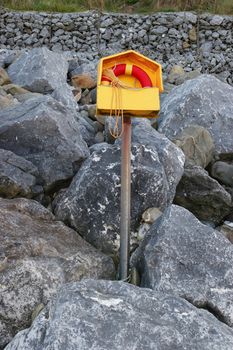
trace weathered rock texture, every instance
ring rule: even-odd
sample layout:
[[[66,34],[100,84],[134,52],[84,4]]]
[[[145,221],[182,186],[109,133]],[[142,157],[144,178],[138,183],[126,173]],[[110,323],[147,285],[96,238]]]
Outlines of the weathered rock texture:
[[[192,125],[183,130],[179,136],[178,134],[174,142],[177,146],[181,148],[185,155],[186,159],[186,164],[191,164],[200,166],[204,168],[210,163],[213,157],[214,147],[213,139],[208,131],[204,128],[196,125]]]
[[[3,89],[0,93],[0,95],[3,90],[9,99],[10,97],[13,102],[11,104],[24,102],[29,99],[42,96],[42,94],[38,93],[34,93],[27,90],[18,85],[14,84],[7,84],[2,87]]]
[[[77,109],[78,109],[77,103],[75,100],[74,95],[73,95],[71,86],[66,83],[61,84],[63,85],[57,85],[57,86],[51,95],[52,97],[60,102],[65,106],[75,111]]]
[[[90,157],[86,160],[79,171],[74,178],[68,190],[55,200],[54,205],[55,213],[58,218],[72,226],[84,237],[95,246],[106,252],[116,253],[119,248],[120,199],[120,147],[116,145],[100,144],[93,152]],[[180,179],[183,172],[184,157],[181,151],[167,139],[163,136],[159,135],[155,144],[132,144],[132,193],[131,228],[133,232],[139,223],[142,214],[148,207],[159,207],[162,211],[173,201],[176,186]],[[159,141],[160,136],[163,140],[164,148]],[[156,138],[158,133],[156,131],[154,137]],[[157,149],[155,145],[157,142]]]
[[[0,109],[2,109],[10,106],[15,104],[16,103],[12,97],[13,96],[6,95],[8,96],[4,96],[0,95]]]
[[[165,174],[171,190],[173,181],[175,180],[176,175],[179,165],[183,164],[185,159],[183,152],[171,142],[163,135],[152,128],[150,123],[148,119],[140,119],[135,118],[135,120],[133,120],[132,141],[153,149],[157,152],[160,160],[164,167]],[[173,192],[170,194],[173,196]]]
[[[232,16],[219,16],[207,14],[198,15],[190,12],[170,13],[156,13],[148,15],[102,14],[95,12],[64,14],[29,13],[0,10],[0,48],[17,48],[15,49],[38,47],[44,45],[56,51],[73,51],[86,53],[95,58],[99,51],[104,55],[130,49],[135,49],[164,64],[164,68],[171,67],[179,62],[187,72],[201,68],[203,72],[216,73],[221,73],[223,78],[227,79],[229,83],[233,83],[232,48]]]
[[[55,219],[51,212],[35,201],[24,199],[0,199],[0,234],[1,238],[0,257],[0,348],[8,343],[16,332],[29,326],[31,322],[32,314],[41,304],[45,305],[60,285],[72,281],[78,281],[83,278],[114,278],[114,265],[110,258],[97,251],[85,241],[74,231]]]
[[[36,350],[40,349],[47,350],[123,350],[143,350],[158,350],[162,349],[171,350],[177,349],[182,350],[190,349],[195,350],[229,350],[233,345],[233,330],[220,322],[207,311],[197,309],[187,302],[178,297],[136,287],[122,282],[98,281],[85,280],[80,283],[69,284],[61,288],[56,296],[52,301],[40,314],[29,329],[20,332],[5,350]]]
[[[176,190],[175,203],[186,208],[194,214],[199,220],[211,223],[218,224],[229,214],[233,211],[233,203],[230,194],[214,179],[209,176],[208,172],[199,166],[186,166],[181,180],[178,185]]]
[[[11,151],[25,158],[33,163],[38,168],[39,174],[43,180],[44,184],[46,190],[52,190],[71,178],[76,172],[80,166],[81,162],[88,156],[89,152],[86,144],[81,137],[79,129],[79,124],[76,120],[76,116],[51,97],[42,96],[42,97],[31,99],[19,105],[3,109],[0,113],[0,118],[1,122],[0,129],[0,147]]]
[[[59,101],[64,105],[74,110],[77,108],[77,103],[74,98],[71,87],[67,84],[68,62],[65,56],[54,52],[45,47],[41,48],[35,48],[27,52],[22,53],[9,67],[8,72],[11,78],[12,82],[21,86],[34,93],[52,94],[52,97]]]
[[[20,56],[16,61],[11,64],[8,70],[8,73],[13,83],[19,85],[28,90],[32,92],[47,93],[53,92],[57,88],[65,83],[66,83],[68,68],[68,64],[64,57],[61,54],[53,52],[49,50],[45,47],[41,48],[35,48],[31,50],[20,55]]]
[[[189,212],[185,209],[181,207],[172,205],[164,214],[151,228],[148,234],[149,238],[141,258],[140,266],[143,272],[142,279],[142,286],[151,288],[157,291],[174,294],[183,298],[189,301],[197,307],[207,309],[223,322],[224,322],[233,328],[233,246],[221,233],[208,226],[202,224]]]
[[[229,186],[233,188],[233,163],[232,161],[228,163],[229,162],[226,162],[218,161],[214,163],[211,168],[211,175],[223,184],[227,186]]]
[[[40,193],[43,192],[43,188],[37,183],[38,171],[36,167],[30,162],[26,160],[22,157],[16,156],[13,152],[2,149],[0,149],[0,197],[11,198],[22,196],[23,197],[31,198]]]
[[[203,75],[195,79],[187,81],[180,86],[172,90],[168,96],[163,101],[163,102],[160,114],[161,122],[158,130],[163,133],[169,138],[174,139],[185,127],[192,125],[200,125],[207,129],[210,133],[214,141],[215,147],[215,151],[218,153],[227,153],[232,152],[233,146],[232,130],[233,126],[233,88],[227,84],[223,83],[214,77],[209,75]]]

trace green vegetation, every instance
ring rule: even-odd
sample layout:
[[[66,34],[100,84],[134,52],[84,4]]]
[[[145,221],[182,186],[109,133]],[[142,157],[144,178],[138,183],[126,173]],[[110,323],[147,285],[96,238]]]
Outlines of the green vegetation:
[[[2,0],[1,3],[6,7],[17,10],[51,11],[52,12],[76,12],[94,9],[109,11],[137,13],[148,13],[162,11],[166,11],[193,10],[203,12],[207,11],[209,12],[223,14],[233,14],[233,0],[85,0],[13,0]]]
[[[31,10],[36,11],[61,12],[74,12],[85,11],[86,9],[85,1],[75,0],[20,0],[2,0],[3,4],[3,6],[11,9],[29,11]]]

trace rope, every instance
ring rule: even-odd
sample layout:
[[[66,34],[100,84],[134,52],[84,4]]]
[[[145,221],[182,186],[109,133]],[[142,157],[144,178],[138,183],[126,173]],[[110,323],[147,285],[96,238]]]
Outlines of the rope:
[[[129,283],[130,281],[130,275],[125,279],[119,279],[119,281],[124,282],[125,282]]]
[[[115,117],[116,119],[115,124],[113,129],[112,130],[109,123],[109,131],[112,137],[116,139],[122,136],[122,135],[124,131],[124,125],[123,123],[124,115],[122,99],[122,88],[129,89],[131,89],[131,87],[123,83],[114,73],[114,68],[112,69],[104,69],[103,72],[103,78],[106,78],[111,81],[112,93],[111,106],[110,113],[110,117]],[[121,132],[119,129],[119,122],[121,119]],[[114,112],[114,116],[113,113],[113,106],[115,105]]]
[[[118,281],[130,283],[131,277],[130,273],[125,279],[123,279],[117,278]]]
[[[122,135],[124,131],[124,125],[123,123],[124,115],[122,99],[122,89],[138,90],[142,88],[136,88],[136,77],[134,83],[134,87],[128,85],[123,82],[114,74],[114,70],[116,66],[116,65],[112,68],[104,69],[103,72],[102,78],[109,80],[112,88],[112,95],[111,102],[110,117],[115,117],[116,119],[115,124],[113,129],[111,129],[110,123],[108,127],[110,133],[112,137],[116,139],[122,136]],[[119,122],[121,118],[121,131],[119,131]],[[113,116],[113,107],[115,101],[115,105],[114,114]],[[151,88],[149,87],[144,87],[144,89],[147,88]]]
[[[115,116],[115,118],[116,118],[114,127],[112,130],[110,124],[109,125],[109,131],[112,137],[116,139],[122,136],[124,129],[123,120],[124,116],[122,104],[122,93],[121,88],[117,87],[116,85],[112,85],[112,97],[111,102],[110,117]],[[119,122],[121,118],[121,130],[120,132],[119,126]],[[113,116],[113,107],[115,101],[115,105],[114,114]]]

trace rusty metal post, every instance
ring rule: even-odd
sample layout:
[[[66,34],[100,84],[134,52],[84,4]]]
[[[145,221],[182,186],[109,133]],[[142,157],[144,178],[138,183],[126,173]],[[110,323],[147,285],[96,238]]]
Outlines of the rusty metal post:
[[[129,252],[130,230],[130,221],[131,199],[131,117],[123,117],[123,131],[121,147],[121,208],[120,231],[120,269],[119,274],[120,280],[127,280],[129,272]]]

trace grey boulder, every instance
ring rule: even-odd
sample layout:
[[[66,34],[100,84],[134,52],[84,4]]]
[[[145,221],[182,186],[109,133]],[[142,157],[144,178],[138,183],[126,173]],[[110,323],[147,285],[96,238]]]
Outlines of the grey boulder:
[[[233,128],[233,87],[222,82],[213,76],[207,75],[202,75],[195,79],[187,81],[180,86],[173,89],[163,101],[160,114],[160,119],[159,132],[163,133],[169,138],[174,140],[178,134],[180,134],[183,129],[191,125],[199,125],[207,129],[210,133],[214,141],[215,147],[215,151],[218,153],[225,153],[232,152],[233,146],[232,130]]]
[[[36,319],[30,328],[18,333],[5,350],[109,350],[143,350],[198,350],[202,349],[209,350],[230,350],[233,346],[233,330],[219,321],[207,311],[198,309],[186,301],[178,297],[137,287],[121,282],[85,280],[79,283],[71,283],[60,288],[57,294]]]
[[[35,48],[27,52],[22,53],[18,59],[10,65],[8,69],[8,73],[12,82],[21,86],[32,92],[46,93],[50,93],[56,89],[57,87],[66,83],[67,77],[68,67],[68,63],[64,56],[61,54],[50,51],[47,47],[42,47],[40,48]]]
[[[29,92],[27,93],[21,94],[17,94],[13,97],[15,97],[15,100],[16,98],[18,102],[22,103],[30,99],[36,98],[41,96],[43,95],[39,93],[35,93]]]
[[[70,281],[78,281],[84,278],[94,278],[108,279],[114,277],[114,265],[111,259],[96,250],[86,242],[74,231],[55,219],[51,212],[34,200],[22,199],[0,199],[0,234],[1,238],[0,255],[0,348],[8,343],[16,332],[29,326],[38,309],[44,306],[56,291],[59,286]]]
[[[233,161],[230,162],[218,161],[211,166],[211,175],[219,181],[225,185],[233,188]]]
[[[174,202],[179,205],[184,207],[193,213],[199,220],[217,225],[233,210],[233,203],[231,199],[231,195],[214,179],[209,176],[208,172],[199,166],[186,166],[184,173],[176,189],[176,194]]]
[[[120,145],[100,144],[94,148],[91,155],[83,164],[81,168],[74,178],[69,188],[60,196],[54,202],[54,209],[56,217],[65,222],[78,231],[85,239],[96,247],[107,253],[118,253],[119,245],[120,205]],[[156,149],[156,145],[132,143],[132,174],[131,197],[132,202],[131,217],[131,225],[132,235],[139,224],[141,216],[146,209],[150,207],[158,207],[162,211],[172,203],[175,193],[175,189],[182,175],[183,171],[184,156],[180,150],[168,140],[166,139],[168,144],[173,146]],[[159,145],[159,140],[155,141]],[[158,132],[154,137],[158,136]]]
[[[36,167],[30,162],[26,160],[22,157],[18,156],[12,152],[0,148],[0,196],[6,198],[12,198],[20,196],[30,198],[34,197],[40,193],[43,192],[43,188],[38,184],[38,171]]]
[[[77,103],[72,92],[72,88],[66,83],[63,83],[63,84],[56,88],[55,89],[51,95],[53,98],[60,102],[65,106],[70,109],[76,111],[76,110],[78,107]]]
[[[5,49],[1,49],[0,52],[0,66],[4,67],[2,68],[7,68],[9,65],[13,63],[16,58],[20,55],[20,51],[16,50]]]
[[[81,163],[89,154],[87,146],[80,135],[79,126],[75,115],[71,110],[67,109],[51,97],[44,96],[31,99],[15,107],[6,108],[0,112],[0,118],[1,122],[0,129],[0,148],[4,148],[24,157],[38,168],[39,173],[44,183],[45,191],[51,191],[62,185],[71,179],[77,171]]]
[[[138,262],[138,267],[142,274],[142,279],[141,286],[148,287],[160,292],[173,294],[187,300],[194,305],[199,308],[207,309],[223,322],[233,327],[233,246],[221,233],[208,226],[201,223],[187,209],[174,205],[167,209],[163,216],[153,224],[148,234],[147,243]]]
[[[96,132],[95,127],[93,122],[90,118],[86,117],[83,117],[82,114],[78,113],[77,115],[77,119],[79,123],[80,127],[80,132],[84,141],[86,142],[89,147],[95,143],[95,136]]]
[[[65,106],[75,111],[77,107],[77,104],[74,98],[71,88],[67,83],[68,63],[64,55],[51,51],[45,47],[40,48],[35,48],[23,54],[13,63],[9,66],[8,72],[13,82],[22,86],[32,92],[37,92],[45,94],[47,93],[51,93],[53,98],[60,102]]]
[[[181,148],[185,155],[186,159],[186,164],[189,163],[189,164],[198,165],[204,168],[210,163],[213,157],[214,149],[214,145],[213,140],[209,132],[204,128],[200,126],[196,125],[192,125],[183,129],[182,133],[177,136],[174,142],[177,146]]]
[[[175,194],[176,182],[183,173],[183,167],[185,159],[183,152],[166,137],[162,134],[156,131],[151,125],[148,119],[139,119],[135,118],[132,133],[132,142],[138,143],[147,147],[151,148],[158,153],[158,157],[162,165],[163,165],[166,178],[166,180],[169,184],[169,190],[172,198]]]

